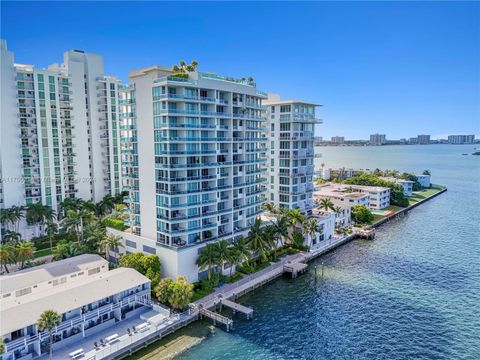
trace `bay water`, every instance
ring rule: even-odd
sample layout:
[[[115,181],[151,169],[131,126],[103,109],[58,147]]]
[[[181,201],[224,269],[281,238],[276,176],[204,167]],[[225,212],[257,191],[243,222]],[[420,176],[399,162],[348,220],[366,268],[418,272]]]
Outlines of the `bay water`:
[[[317,166],[393,169],[417,173],[427,169],[431,170],[433,183],[447,185],[448,191],[379,228],[374,241],[355,240],[311,262],[307,273],[295,279],[281,278],[243,298],[242,302],[255,310],[253,320],[247,321],[240,315],[234,315],[235,330],[228,333],[219,329],[199,345],[179,356],[180,360],[221,359],[230,360],[275,359],[480,359],[480,156],[464,155],[473,153],[474,145],[428,145],[422,146],[345,147],[319,147],[315,150],[323,155],[315,160]]]

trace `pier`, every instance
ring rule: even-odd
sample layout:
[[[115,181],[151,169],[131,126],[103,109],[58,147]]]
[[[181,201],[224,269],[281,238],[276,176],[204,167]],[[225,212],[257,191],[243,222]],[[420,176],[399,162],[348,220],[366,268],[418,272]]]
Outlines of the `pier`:
[[[250,308],[240,304],[234,302],[227,299],[222,299],[220,303],[220,311],[222,306],[222,305],[232,309],[234,314],[237,312],[243,313],[246,317],[248,319],[254,318],[253,317],[253,309]]]
[[[218,313],[201,307],[199,311],[200,317],[204,316],[209,318],[213,320],[214,326],[218,323],[222,324],[226,326],[226,331],[229,332],[233,327],[233,320],[229,319],[229,318]]]
[[[308,266],[307,264],[301,262],[297,262],[295,263],[288,264],[290,263],[288,263],[284,265],[284,272],[289,273],[291,274],[292,278],[296,278],[297,277],[299,273],[301,273],[305,272]]]

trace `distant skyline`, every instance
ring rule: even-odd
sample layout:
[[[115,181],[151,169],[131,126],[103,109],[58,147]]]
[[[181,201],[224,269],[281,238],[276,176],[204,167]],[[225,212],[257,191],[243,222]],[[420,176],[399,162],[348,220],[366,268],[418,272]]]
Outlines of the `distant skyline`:
[[[453,134],[473,134],[480,137],[480,4],[476,2],[343,2],[333,3],[293,2],[227,3],[83,2],[1,2],[1,37],[7,40],[9,49],[15,53],[15,61],[45,67],[53,62],[61,62],[64,50],[79,49],[103,55],[107,73],[126,81],[130,70],[151,65],[172,65],[181,60],[198,60],[200,71],[212,71],[223,75],[254,78],[260,90],[278,93],[284,98],[302,99],[322,104],[317,113],[325,122],[317,128],[317,135],[326,138],[338,135],[351,139],[366,139],[373,133],[385,133],[389,139],[407,138],[422,134],[431,134],[433,139]]]

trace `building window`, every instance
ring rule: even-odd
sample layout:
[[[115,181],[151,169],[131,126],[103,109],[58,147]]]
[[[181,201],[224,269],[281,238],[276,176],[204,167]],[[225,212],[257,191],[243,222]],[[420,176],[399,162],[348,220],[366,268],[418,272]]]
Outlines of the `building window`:
[[[143,245],[143,251],[151,254],[156,254],[156,252],[155,248],[145,245]]]
[[[132,248],[137,248],[137,246],[136,242],[128,240],[126,240],[126,245]]]

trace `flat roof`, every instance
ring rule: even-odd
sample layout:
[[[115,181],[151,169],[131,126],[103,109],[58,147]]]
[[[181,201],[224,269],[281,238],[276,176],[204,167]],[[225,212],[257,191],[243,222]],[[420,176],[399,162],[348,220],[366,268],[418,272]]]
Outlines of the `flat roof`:
[[[107,261],[97,254],[84,254],[78,256],[37,266],[16,272],[0,276],[0,295],[48,281],[69,274],[88,269],[97,267],[108,263]]]
[[[54,287],[49,291],[44,291],[15,298],[11,297],[0,300],[0,335],[4,335],[25,327],[36,323],[41,313],[49,309],[57,311],[60,314],[70,311],[119,293],[128,289],[150,282],[148,278],[131,268],[120,268],[98,274],[75,282],[69,282]]]
[[[307,105],[318,106],[322,106],[322,105],[311,102],[306,101],[302,100],[290,99],[286,99],[288,100],[264,100],[262,103],[262,105],[277,105],[292,104],[297,103]]]

